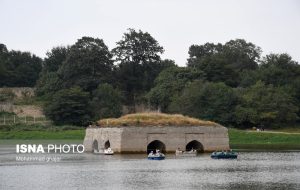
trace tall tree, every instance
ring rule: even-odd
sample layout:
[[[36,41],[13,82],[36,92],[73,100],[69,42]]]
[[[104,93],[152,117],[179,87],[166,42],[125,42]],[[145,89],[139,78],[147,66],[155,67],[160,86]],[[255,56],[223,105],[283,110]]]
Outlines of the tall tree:
[[[235,112],[236,117],[236,121],[238,125],[246,127],[257,126],[272,127],[289,124],[294,122],[298,119],[297,112],[299,108],[295,105],[295,101],[293,97],[282,87],[275,87],[272,85],[265,85],[263,82],[259,81],[257,83],[249,88],[244,89],[239,91],[239,95],[241,100],[240,104],[236,108]]]
[[[257,69],[260,56],[261,52],[261,48],[257,46],[250,42],[246,42],[245,40],[241,39],[237,39],[235,40],[231,40],[228,42],[223,46],[223,50],[222,52],[227,59],[228,63],[235,71],[240,72],[246,70],[253,70]]]
[[[61,67],[63,63],[66,59],[70,49],[70,47],[67,47],[59,46],[51,49],[51,51],[47,52],[46,55],[47,56],[44,61],[43,68],[43,72],[54,72],[58,71],[60,67]]]
[[[117,47],[112,50],[112,52],[118,64],[117,72],[118,82],[120,87],[125,93],[127,101],[126,104],[133,104],[135,101],[137,96],[143,92],[149,90],[153,85],[154,80],[158,74],[163,68],[161,65],[161,61],[160,54],[162,54],[164,50],[152,36],[148,32],[136,31],[133,29],[128,29],[128,33],[124,33],[123,39],[117,42]]]
[[[151,89],[147,95],[148,98],[150,103],[155,109],[159,109],[164,112],[168,112],[170,103],[177,97],[180,95],[185,86],[195,80],[205,80],[205,74],[201,71],[196,69],[183,67],[177,67],[173,66],[162,71],[158,76],[155,81],[155,86]]]
[[[0,44],[0,79],[1,83],[0,81],[0,86],[7,86],[6,82],[5,82],[7,79],[7,73],[6,66],[8,59],[7,61],[8,52],[7,48],[4,44]]]
[[[104,43],[102,39],[88,37],[84,37],[79,39],[75,44],[71,46],[66,59],[63,63],[61,67],[58,72],[58,76],[62,81],[62,88],[69,88],[76,85],[81,87],[85,91],[92,92],[101,83],[106,83],[112,81],[112,73],[113,67],[112,56],[108,48]]]
[[[57,92],[55,94],[52,101],[46,105],[45,110],[45,112],[46,116],[50,118],[56,124],[60,124],[58,125],[64,124],[85,125],[89,120],[90,122],[90,115],[88,107],[89,97],[89,93],[82,91],[82,89],[78,87],[73,87],[69,89],[64,89]]]
[[[42,59],[28,52],[14,51],[8,51],[4,45],[2,44],[0,48],[0,82],[0,86],[17,87],[31,87],[35,85],[37,79],[42,68]]]
[[[121,116],[122,110],[121,100],[122,98],[120,92],[112,87],[112,85],[108,84],[100,84],[97,89],[93,92],[93,97],[90,103],[89,104],[95,120],[112,117],[116,118],[120,116]]]
[[[272,84],[276,86],[292,84],[295,79],[300,77],[300,66],[296,61],[292,60],[291,56],[287,54],[270,54],[265,56],[262,60],[260,65],[259,70],[260,79],[266,83],[267,84]]]
[[[182,95],[180,96],[171,103],[170,108],[171,112],[180,113],[194,117],[204,119],[215,121],[224,124],[233,124],[235,120],[234,119],[234,113],[235,107],[238,103],[238,99],[236,93],[231,87],[227,86],[223,83],[214,83],[199,81],[195,81],[184,88]]]
[[[189,57],[187,66],[190,67],[197,68],[205,72],[209,81],[216,82],[224,82],[228,85],[234,87],[239,86],[242,77],[241,74],[243,72],[257,69],[258,65],[257,63],[261,52],[260,48],[251,43],[246,41],[242,39],[236,39],[228,42],[223,45],[219,43],[217,44],[207,43],[203,45],[192,45],[189,50]]]
[[[300,109],[300,64],[299,66],[298,62],[294,61],[290,55],[286,54],[269,54],[264,57],[261,61],[258,72],[258,78],[267,84],[271,84],[275,86],[276,87],[285,87],[285,89],[289,88],[290,92],[288,93],[291,95],[297,100],[297,104]],[[298,112],[298,116],[300,116],[300,110]]]
[[[36,85],[36,94],[39,96],[45,95],[50,96],[57,91],[61,89],[62,85],[61,83],[62,83],[58,76],[57,71],[59,70],[63,63],[65,61],[69,51],[69,47],[55,47],[45,54],[48,56],[44,59],[42,72],[41,73]]]

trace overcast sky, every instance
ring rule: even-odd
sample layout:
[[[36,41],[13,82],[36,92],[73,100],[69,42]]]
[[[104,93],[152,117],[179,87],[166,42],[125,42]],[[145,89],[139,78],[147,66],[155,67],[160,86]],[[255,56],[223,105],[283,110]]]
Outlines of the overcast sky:
[[[166,50],[162,57],[175,60],[178,65],[185,65],[189,46],[193,44],[203,44],[207,42],[223,43],[232,39],[241,38],[260,46],[265,54],[274,53],[289,53],[296,61],[300,62],[300,0],[229,0],[209,0],[205,1],[195,0],[109,0],[103,1],[96,0],[0,0],[0,16],[1,20],[0,37],[0,43],[4,43],[9,49],[28,51],[44,58],[46,52],[55,46],[74,44],[77,39],[86,36],[102,38],[110,49],[114,48],[116,42],[120,40],[127,27],[149,32]]]

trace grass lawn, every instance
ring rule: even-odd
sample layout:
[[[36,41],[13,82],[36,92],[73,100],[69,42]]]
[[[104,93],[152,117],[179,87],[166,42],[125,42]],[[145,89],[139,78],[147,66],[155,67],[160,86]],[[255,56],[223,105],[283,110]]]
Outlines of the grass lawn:
[[[81,130],[72,130],[52,131],[0,131],[0,139],[4,140],[5,139],[22,139],[26,140],[37,139],[47,139],[51,140],[60,139],[66,139],[75,140],[84,139],[85,131],[84,129],[79,129]]]
[[[298,133],[280,133],[266,132],[268,131],[263,132],[249,131],[233,129],[229,129],[229,133],[230,143],[231,148],[238,149],[238,148],[243,149],[243,148],[248,149],[282,149],[300,149],[300,134]],[[288,132],[292,132],[291,130]]]

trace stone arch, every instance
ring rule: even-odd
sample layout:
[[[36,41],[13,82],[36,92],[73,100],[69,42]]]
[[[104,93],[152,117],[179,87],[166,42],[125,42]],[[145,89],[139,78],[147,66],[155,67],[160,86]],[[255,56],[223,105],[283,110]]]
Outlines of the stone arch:
[[[110,142],[108,139],[104,144],[104,148],[107,149],[111,147]]]
[[[186,151],[189,151],[193,149],[198,151],[196,152],[204,152],[204,150],[203,146],[200,142],[196,140],[193,140],[189,142],[186,146]]]
[[[92,146],[92,151],[95,152],[95,151],[99,151],[98,145],[98,141],[96,140],[94,140]]]
[[[151,142],[147,145],[147,151],[148,155],[152,150],[155,154],[156,149],[160,150],[163,154],[164,153],[166,152],[166,147],[164,143],[158,140],[155,140]]]

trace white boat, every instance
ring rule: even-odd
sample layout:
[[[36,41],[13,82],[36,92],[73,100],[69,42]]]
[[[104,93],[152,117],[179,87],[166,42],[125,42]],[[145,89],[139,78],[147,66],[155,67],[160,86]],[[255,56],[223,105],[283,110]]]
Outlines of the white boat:
[[[106,155],[113,155],[114,153],[114,151],[110,148],[106,149],[104,151],[105,156]]]
[[[178,156],[197,156],[197,150],[193,150],[193,149],[189,151],[184,151],[176,150],[175,155]]]
[[[110,148],[107,149],[101,150],[94,150],[94,154],[111,155],[115,154],[114,153],[114,151]]]

